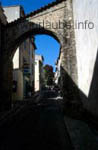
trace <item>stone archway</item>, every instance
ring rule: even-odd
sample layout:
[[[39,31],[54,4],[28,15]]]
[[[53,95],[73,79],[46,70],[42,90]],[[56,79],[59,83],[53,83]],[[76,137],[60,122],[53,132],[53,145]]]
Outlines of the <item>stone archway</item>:
[[[18,45],[28,37],[31,35],[40,34],[44,34],[42,33],[49,34],[59,41],[61,45],[61,62],[62,74],[61,78],[62,82],[62,87],[65,87],[66,83],[66,78],[65,74],[67,73],[77,85],[78,78],[77,77],[77,71],[76,52],[75,44],[74,29],[72,28],[73,22],[72,5],[72,1],[70,0],[57,0],[57,1],[50,4],[30,14],[23,18],[21,18],[13,22],[6,25],[3,38],[4,42],[4,45],[2,49],[3,53],[2,62],[1,64],[5,63],[2,68],[2,78],[3,84],[6,88],[9,85],[5,86],[6,82],[6,73],[9,63],[11,63],[11,60]],[[4,90],[7,91],[7,90],[8,89]]]

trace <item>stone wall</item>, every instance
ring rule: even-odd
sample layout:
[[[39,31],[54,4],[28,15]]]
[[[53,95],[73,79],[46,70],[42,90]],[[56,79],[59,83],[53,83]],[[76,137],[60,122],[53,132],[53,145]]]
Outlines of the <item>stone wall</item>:
[[[76,51],[75,39],[75,35],[73,27],[73,17],[72,4],[70,0],[69,0],[67,1],[66,2],[66,9],[64,9],[64,19],[66,23],[66,27],[64,28],[63,37],[63,43],[61,51],[62,53],[62,65],[61,69],[62,74],[61,79],[62,77],[62,84],[63,94],[65,101],[71,101],[69,102],[75,101],[80,104],[81,103],[80,100],[78,92],[79,93],[78,87],[77,89],[78,83],[77,68]]]

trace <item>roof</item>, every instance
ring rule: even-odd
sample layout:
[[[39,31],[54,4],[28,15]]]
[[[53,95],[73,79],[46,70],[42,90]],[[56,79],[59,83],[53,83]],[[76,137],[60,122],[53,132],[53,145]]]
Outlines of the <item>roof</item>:
[[[67,1],[65,0],[57,0],[53,2],[48,4],[49,5],[46,5],[34,11],[27,15],[27,17],[30,16],[32,16],[39,13],[44,11],[60,3],[64,1]]]

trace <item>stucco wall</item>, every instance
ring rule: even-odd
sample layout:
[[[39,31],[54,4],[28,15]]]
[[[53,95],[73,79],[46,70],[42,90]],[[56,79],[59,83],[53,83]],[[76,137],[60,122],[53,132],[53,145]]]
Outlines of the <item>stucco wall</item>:
[[[97,105],[95,103],[96,100],[94,96],[92,100],[90,96],[91,90],[92,80],[95,75],[96,77],[96,74],[94,74],[94,68],[96,60],[97,55],[98,43],[98,0],[77,0],[73,0],[73,10],[74,20],[75,26],[77,21],[77,25],[80,22],[85,23],[86,20],[86,28],[83,29],[83,26],[79,27],[82,29],[77,29],[75,28],[76,49],[77,57],[78,75],[78,83],[79,87],[82,91],[89,99],[87,104],[92,111],[94,111],[94,109],[92,109],[93,105]],[[92,25],[90,23],[90,28],[93,28],[93,29],[90,29],[88,27],[88,23],[91,22],[94,24],[94,29]],[[92,95],[95,95],[96,94],[94,90],[92,93]]]

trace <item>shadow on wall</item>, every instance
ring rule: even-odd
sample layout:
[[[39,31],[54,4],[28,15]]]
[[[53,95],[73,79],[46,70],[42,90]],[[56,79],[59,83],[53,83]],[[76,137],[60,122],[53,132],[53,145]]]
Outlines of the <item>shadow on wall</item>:
[[[64,70],[62,66],[61,69],[62,79],[63,83],[62,86],[63,96],[65,97],[65,101],[75,102],[79,102],[77,103],[82,105],[82,97],[87,100],[87,98],[85,94],[81,91],[75,83],[70,76],[65,70],[65,68]]]
[[[80,119],[81,119],[82,116],[86,110],[85,109],[82,102],[82,98],[80,97],[82,97],[87,101],[88,99],[83,93],[77,86],[72,79],[68,74],[63,68],[62,66],[61,68],[61,72],[62,76],[61,79],[62,77],[61,82],[63,83],[62,86],[62,93],[64,100],[64,112],[68,114],[69,116],[74,117]]]
[[[88,109],[94,114],[98,116],[98,51],[97,49],[97,54],[94,68],[93,76],[90,89],[88,99]]]
[[[87,97],[78,87],[74,82],[70,76],[68,74],[63,68],[62,66],[61,68],[62,80],[63,82],[62,87],[62,91],[64,99],[65,109],[67,109],[69,113],[70,114],[74,116],[74,113],[77,117],[79,114],[79,117],[84,114],[85,111],[90,113],[94,115],[95,117],[98,116],[98,51],[97,54],[94,70],[93,76],[90,89],[89,96]]]

